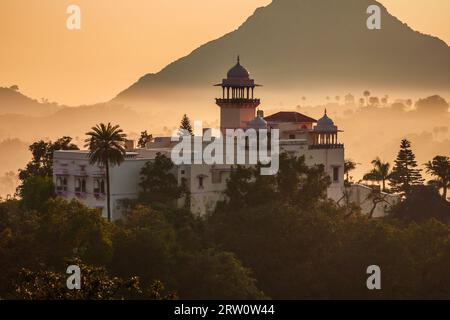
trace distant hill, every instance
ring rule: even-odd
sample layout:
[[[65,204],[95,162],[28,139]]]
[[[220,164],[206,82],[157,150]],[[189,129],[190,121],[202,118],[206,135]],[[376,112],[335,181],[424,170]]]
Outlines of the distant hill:
[[[60,136],[67,135],[80,138],[80,143],[84,145],[85,133],[94,125],[101,122],[119,124],[127,133],[134,132],[138,134],[143,130],[150,130],[154,128],[151,123],[151,118],[121,105],[113,104],[97,104],[91,106],[69,107],[64,108],[52,114],[44,116],[33,116],[17,114],[8,114],[0,115],[0,141],[11,137],[18,138],[25,141],[34,141],[38,139],[53,139]]]
[[[145,75],[127,89],[118,94],[114,101],[133,104],[137,100],[151,105],[151,101],[181,100],[180,90],[208,89],[213,84],[219,82],[229,68],[234,64],[236,55],[240,53],[242,63],[252,72],[257,81],[272,89],[346,87],[350,90],[355,87],[401,89],[450,89],[450,47],[443,41],[435,37],[417,32],[390,14],[385,7],[376,1],[364,0],[274,0],[270,5],[258,9],[236,30],[201,46],[190,54],[170,64],[158,73]],[[382,30],[368,30],[366,26],[368,5],[378,4],[382,10]]]
[[[10,88],[0,87],[0,114],[14,114],[34,116],[43,116],[50,115],[64,107],[57,104],[58,103],[39,102],[26,96],[18,91]]]

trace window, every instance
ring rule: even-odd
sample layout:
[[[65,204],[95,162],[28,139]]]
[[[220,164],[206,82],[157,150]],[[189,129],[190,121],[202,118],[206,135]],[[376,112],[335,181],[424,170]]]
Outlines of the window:
[[[183,170],[185,169],[181,170],[181,174],[184,175],[185,174],[185,170]]]
[[[85,193],[86,191],[86,179],[84,178],[76,178],[75,181],[75,192],[78,193]]]
[[[199,181],[198,187],[199,189],[203,189],[204,187],[204,176],[199,176],[198,179],[198,183]]]
[[[94,193],[97,194],[105,194],[105,183],[104,179],[95,179],[94,182]]]
[[[333,182],[339,182],[339,167],[333,167]]]
[[[67,191],[68,180],[67,177],[63,176],[58,176],[56,180],[56,190],[59,192],[63,192]]]
[[[289,137],[289,139],[292,139],[290,140],[295,139],[295,135],[294,134],[290,134]]]

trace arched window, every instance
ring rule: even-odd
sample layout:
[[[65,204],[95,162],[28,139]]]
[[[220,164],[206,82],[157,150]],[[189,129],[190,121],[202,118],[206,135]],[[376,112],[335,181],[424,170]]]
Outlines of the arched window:
[[[78,177],[75,181],[75,190],[79,192],[81,191],[81,179],[79,178]]]
[[[67,191],[67,177],[58,176],[56,180],[56,190],[60,192],[63,191]]]
[[[76,178],[75,183],[75,192],[79,193],[83,193],[86,192],[86,182],[85,178]]]

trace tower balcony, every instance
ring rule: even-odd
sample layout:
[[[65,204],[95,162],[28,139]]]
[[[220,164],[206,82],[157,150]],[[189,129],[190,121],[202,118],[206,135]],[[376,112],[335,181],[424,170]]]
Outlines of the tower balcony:
[[[221,98],[216,98],[216,104],[220,106],[221,107],[235,107],[237,106],[243,108],[247,107],[252,108],[256,108],[260,103],[260,99],[256,99],[238,98],[225,99]]]
[[[309,147],[307,147],[311,150],[326,149],[342,149],[344,148],[344,144],[337,143],[335,144],[319,144],[309,145]]]

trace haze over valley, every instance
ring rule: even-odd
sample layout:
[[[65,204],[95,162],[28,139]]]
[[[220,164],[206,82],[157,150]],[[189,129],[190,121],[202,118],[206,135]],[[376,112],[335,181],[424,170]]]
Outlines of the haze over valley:
[[[253,79],[264,86],[256,88],[255,96],[262,99],[261,108],[266,115],[279,111],[296,111],[318,119],[323,115],[324,109],[343,132],[339,139],[345,144],[346,157],[358,163],[357,169],[350,174],[356,182],[371,168],[370,162],[377,156],[386,161],[394,162],[401,138],[409,138],[420,165],[439,154],[448,155],[450,150],[450,48],[442,39],[417,32],[389,13],[389,9],[379,4],[383,13],[383,25],[380,31],[370,31],[365,26],[366,15],[365,9],[375,1],[363,0],[274,0],[270,5],[256,10],[238,29],[199,47],[190,54],[175,61],[157,73],[142,72],[143,76],[108,101],[88,105],[68,106],[39,97],[29,97],[23,94],[20,81],[13,87],[0,88],[0,196],[15,193],[17,169],[24,167],[30,156],[28,145],[37,140],[54,140],[63,136],[71,136],[80,148],[84,145],[85,134],[95,123],[110,122],[120,125],[132,139],[137,139],[141,131],[146,130],[154,136],[171,134],[185,113],[193,120],[202,120],[205,127],[218,127],[219,110],[213,99],[222,95],[221,90],[212,85],[221,82],[240,54],[242,64],[250,71]]]

